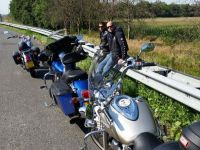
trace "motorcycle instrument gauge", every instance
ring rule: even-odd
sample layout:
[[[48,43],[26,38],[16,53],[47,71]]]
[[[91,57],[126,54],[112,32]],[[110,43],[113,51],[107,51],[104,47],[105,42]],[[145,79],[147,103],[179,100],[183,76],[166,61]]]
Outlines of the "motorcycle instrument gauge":
[[[121,107],[127,107],[131,104],[131,100],[129,99],[120,99],[118,102],[118,106]]]

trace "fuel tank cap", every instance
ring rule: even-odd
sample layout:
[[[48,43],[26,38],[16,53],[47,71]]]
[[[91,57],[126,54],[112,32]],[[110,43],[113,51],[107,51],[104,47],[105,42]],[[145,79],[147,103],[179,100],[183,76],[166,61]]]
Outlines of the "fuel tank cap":
[[[134,121],[138,119],[139,115],[138,105],[134,99],[126,95],[122,95],[118,96],[115,96],[111,104],[113,108],[126,118],[130,120]]]

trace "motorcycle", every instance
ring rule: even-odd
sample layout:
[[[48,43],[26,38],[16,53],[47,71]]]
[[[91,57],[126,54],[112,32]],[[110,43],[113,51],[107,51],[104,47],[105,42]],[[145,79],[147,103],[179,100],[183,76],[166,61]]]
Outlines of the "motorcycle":
[[[46,85],[40,88],[45,88],[49,90],[50,98],[51,96],[52,102],[49,104],[45,103],[45,106],[50,106],[58,104],[65,115],[69,116],[73,116],[74,115],[79,114],[78,110],[83,104],[82,95],[84,91],[88,89],[88,75],[84,70],[83,72],[80,68],[76,67],[76,63],[86,58],[88,54],[84,52],[82,46],[83,42],[77,42],[80,41],[77,37],[67,36],[46,46],[45,50],[50,52],[51,53],[48,58],[49,69],[49,72],[44,75],[44,84]],[[52,83],[49,87],[47,84],[47,80],[48,76],[52,76]],[[44,58],[44,55],[39,57]]]
[[[15,38],[19,38],[20,40],[18,44],[18,51],[14,52],[13,56],[12,56],[14,61],[16,65],[21,65],[21,67],[29,72],[32,77],[36,77],[36,74],[35,69],[39,67],[40,65],[40,61],[38,60],[38,56],[40,52],[40,50],[39,48],[32,45],[31,37],[22,35],[23,36],[14,35],[7,31],[4,31],[4,34],[9,34],[10,36],[6,38],[8,39]]]
[[[134,149],[134,142],[137,136],[144,132],[153,134],[157,137],[161,137],[162,133],[157,122],[154,118],[148,105],[143,98],[139,96],[133,98],[129,96],[122,93],[122,85],[123,79],[127,70],[131,68],[137,70],[142,68],[145,64],[140,58],[140,54],[144,52],[149,52],[153,50],[155,46],[152,42],[142,45],[140,53],[135,58],[129,57],[124,63],[124,67],[121,65],[115,65],[113,69],[109,73],[109,77],[104,77],[101,75],[96,73],[96,66],[98,63],[99,58],[99,54],[96,54],[90,67],[89,74],[89,92],[88,90],[89,95],[90,105],[81,107],[79,111],[82,117],[86,117],[85,123],[85,127],[91,128],[91,132],[85,135],[84,140],[84,146],[82,149],[87,150],[87,142],[88,137],[91,137],[96,145],[103,150],[113,149],[120,150],[127,150]],[[122,71],[120,72],[116,70]]]

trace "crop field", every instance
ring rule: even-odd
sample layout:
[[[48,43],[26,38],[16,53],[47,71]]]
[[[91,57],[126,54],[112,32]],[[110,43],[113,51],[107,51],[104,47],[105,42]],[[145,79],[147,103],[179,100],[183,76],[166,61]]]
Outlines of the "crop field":
[[[174,17],[170,18],[157,18],[145,19],[141,20],[150,25],[156,25],[160,26],[165,25],[193,25],[197,23],[200,23],[200,17]],[[136,22],[137,24],[137,21]]]

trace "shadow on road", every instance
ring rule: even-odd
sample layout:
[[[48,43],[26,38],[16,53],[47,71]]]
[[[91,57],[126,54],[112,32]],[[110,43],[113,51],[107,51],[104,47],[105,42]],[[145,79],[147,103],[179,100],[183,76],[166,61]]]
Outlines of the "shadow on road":
[[[81,118],[78,116],[74,117],[73,116],[70,120],[70,124],[77,124],[82,131],[86,134],[90,132],[90,129],[85,127],[84,125],[85,121],[85,119]]]

